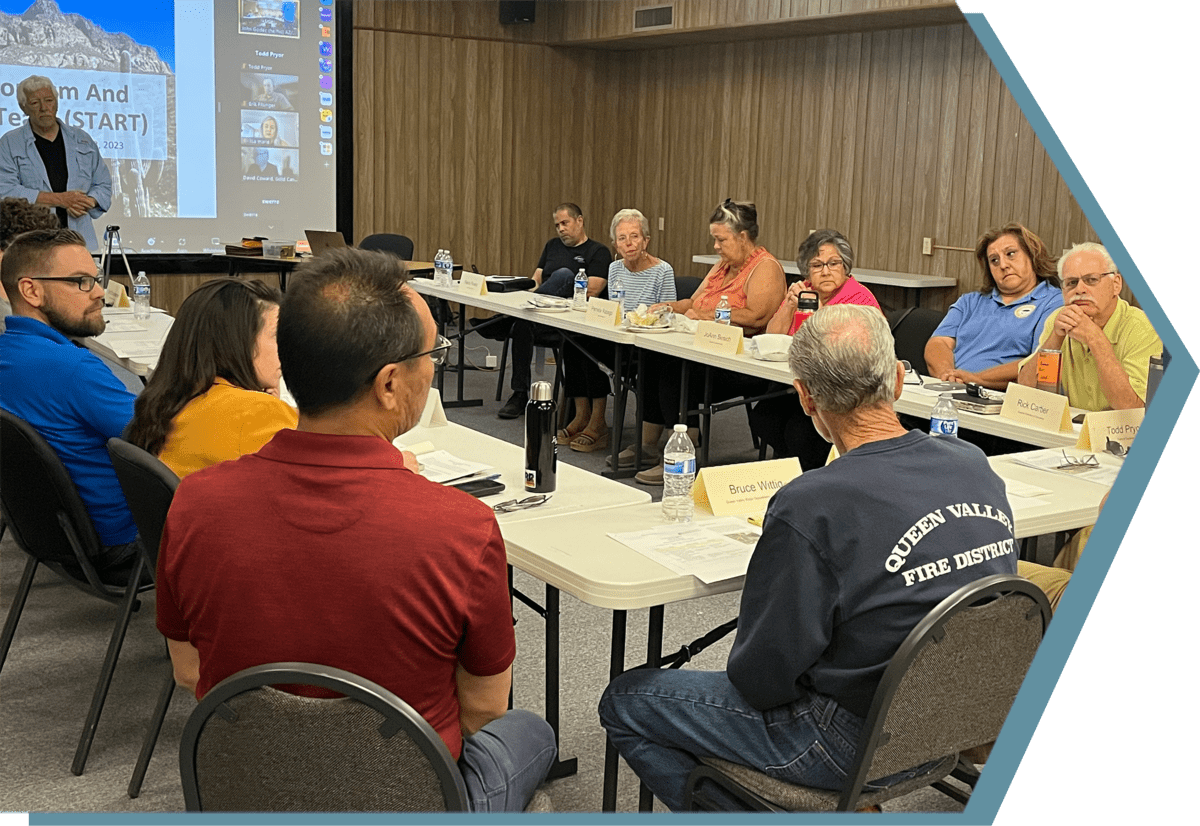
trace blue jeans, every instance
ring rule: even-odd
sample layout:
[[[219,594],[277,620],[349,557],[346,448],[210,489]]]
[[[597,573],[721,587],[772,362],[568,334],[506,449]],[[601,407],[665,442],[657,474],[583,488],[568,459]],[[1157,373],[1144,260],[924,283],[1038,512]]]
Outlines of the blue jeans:
[[[458,764],[464,779],[473,812],[522,812],[546,776],[558,753],[553,731],[547,721],[526,710],[509,710],[504,716],[487,724],[472,736],[464,737],[462,750]]]
[[[776,779],[816,788],[841,790],[853,763],[863,721],[830,698],[814,693],[807,699],[764,711],[756,710],[731,683],[725,672],[643,669],[626,672],[611,682],[601,697],[599,715],[613,745],[651,791],[673,811],[683,810],[686,779],[699,762],[696,755],[711,756],[754,768]],[[912,773],[902,773],[881,785],[889,785]]]

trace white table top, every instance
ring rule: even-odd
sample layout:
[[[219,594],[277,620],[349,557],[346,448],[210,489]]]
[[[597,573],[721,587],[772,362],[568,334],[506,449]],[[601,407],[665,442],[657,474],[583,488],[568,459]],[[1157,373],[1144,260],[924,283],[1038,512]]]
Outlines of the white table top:
[[[510,561],[519,568],[589,604],[614,610],[631,610],[741,589],[743,576],[707,585],[694,576],[678,574],[606,535],[612,531],[637,531],[663,525],[661,503],[648,503],[604,511],[561,515],[555,518],[511,524],[503,529]],[[1001,477],[1047,488],[1051,493],[1032,498],[1036,503],[1023,502],[1013,513],[1016,539],[1068,530],[1095,523],[1107,487],[1062,473],[1021,466],[1014,461],[1014,455],[990,458],[991,465]],[[1097,455],[1101,463],[1120,465],[1121,460],[1106,455]],[[695,513],[697,523],[714,517],[699,508]]]
[[[503,314],[556,328],[567,332],[587,335],[622,344],[633,344],[636,335],[618,327],[606,327],[587,323],[583,320],[586,313],[570,309],[559,312],[536,310],[528,305],[531,291],[489,292],[485,295],[467,295],[460,292],[457,287],[440,287],[434,285],[432,279],[414,278],[407,282],[420,294]]]
[[[985,415],[959,410],[958,414],[960,427],[1040,447],[1070,447],[1077,443],[1081,429],[1081,425],[1073,424],[1069,431],[1058,432],[1046,430],[998,415]],[[906,384],[901,397],[895,404],[896,411],[928,420],[940,394],[914,385]],[[924,377],[926,383],[937,382],[932,377]]]
[[[175,319],[161,310],[155,308],[146,320],[135,320],[131,309],[104,308],[103,313],[107,323],[118,320],[132,322],[146,327],[145,331],[116,333],[106,331],[98,336],[78,339],[88,349],[104,358],[119,364],[140,377],[145,377],[152,373],[157,364],[159,353],[166,334]],[[158,344],[152,355],[142,355],[128,358],[118,355],[117,350],[122,344],[152,339]]]
[[[652,333],[633,333],[617,328],[605,328],[583,323],[583,313],[575,311],[552,313],[536,311],[525,306],[528,298],[527,292],[489,293],[485,296],[468,296],[459,293],[456,287],[435,287],[430,279],[413,279],[409,282],[421,294],[445,299],[540,323],[566,331],[589,335],[659,353],[788,385],[793,381],[787,363],[757,360],[748,354],[725,355],[699,350],[693,346],[694,335],[680,332]],[[1055,433],[996,415],[985,415],[959,411],[960,427],[1039,447],[1059,447],[1075,445],[1079,434],[1079,425],[1074,425],[1069,432]],[[928,419],[938,395],[906,384],[901,398],[894,404],[897,412]],[[926,382],[936,381],[927,377]]]
[[[951,277],[927,275],[859,268],[850,273],[860,282],[908,288],[953,287],[957,286],[957,280]],[[711,267],[719,261],[719,256],[710,254],[692,256],[692,262],[706,265]],[[801,275],[799,268],[793,263],[779,260],[783,270],[789,274]]]
[[[652,496],[647,492],[595,474],[562,461],[561,453],[557,468],[557,489],[548,503],[534,508],[496,515],[504,532],[514,524],[560,516],[572,517],[584,513],[649,502]],[[502,475],[499,480],[506,485],[504,492],[480,499],[486,504],[491,505],[528,496],[524,488],[524,448],[451,422],[443,426],[417,427],[397,439],[398,443],[412,446],[427,441],[459,458],[489,464]]]

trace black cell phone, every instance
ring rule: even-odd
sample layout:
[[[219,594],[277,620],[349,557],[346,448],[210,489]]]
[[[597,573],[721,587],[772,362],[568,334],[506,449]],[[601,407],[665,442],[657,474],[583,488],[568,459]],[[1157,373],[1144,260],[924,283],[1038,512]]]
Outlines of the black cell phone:
[[[500,480],[475,480],[452,486],[475,497],[480,498],[499,493],[505,490],[505,486]]]

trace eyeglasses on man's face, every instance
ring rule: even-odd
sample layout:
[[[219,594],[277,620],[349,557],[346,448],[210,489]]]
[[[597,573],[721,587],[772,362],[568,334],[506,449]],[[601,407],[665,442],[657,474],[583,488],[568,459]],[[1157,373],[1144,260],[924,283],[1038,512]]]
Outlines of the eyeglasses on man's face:
[[[1081,281],[1089,287],[1094,287],[1098,285],[1102,279],[1115,275],[1116,271],[1110,271],[1105,273],[1085,275],[1079,278],[1064,279],[1062,283],[1062,288],[1063,292],[1068,293],[1076,289]]]
[[[436,339],[435,347],[430,350],[403,357],[397,360],[397,363],[414,359],[428,355],[435,365],[440,366],[445,363],[448,351],[452,347],[452,343],[446,338],[439,334]]]
[[[833,272],[840,270],[844,264],[842,259],[839,257],[824,261],[814,260],[809,262],[808,268],[811,273],[816,274],[820,273],[823,269],[827,269]]]
[[[29,280],[39,281],[66,282],[75,283],[80,291],[89,292],[93,289],[99,280],[99,276],[50,277],[52,276],[44,276],[38,277],[28,276]]]

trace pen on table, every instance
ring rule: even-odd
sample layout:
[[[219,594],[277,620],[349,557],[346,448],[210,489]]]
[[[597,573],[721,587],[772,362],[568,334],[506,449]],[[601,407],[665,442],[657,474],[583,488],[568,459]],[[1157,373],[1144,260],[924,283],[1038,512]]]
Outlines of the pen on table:
[[[479,476],[475,473],[468,476],[450,480],[443,484],[454,486],[471,482],[478,482],[495,480],[501,478],[501,473],[496,473],[486,476]]]

